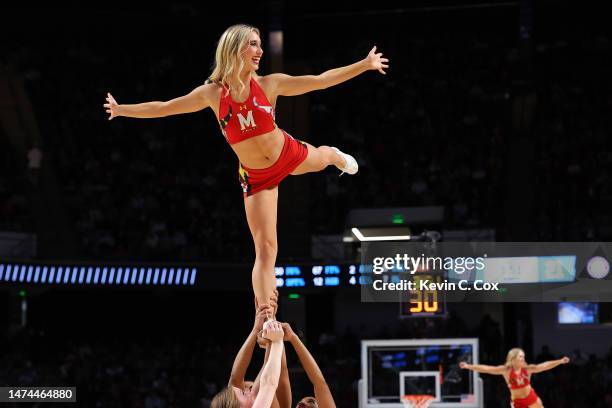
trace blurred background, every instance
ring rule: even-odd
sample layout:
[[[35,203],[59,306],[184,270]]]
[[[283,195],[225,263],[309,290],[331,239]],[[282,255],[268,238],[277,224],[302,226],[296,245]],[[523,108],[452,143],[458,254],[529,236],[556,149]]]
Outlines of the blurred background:
[[[338,146],[356,157],[361,167],[357,176],[339,178],[336,169],[284,180],[279,192],[279,267],[297,266],[304,275],[315,267],[338,266],[340,283],[281,285],[280,317],[293,323],[319,362],[339,407],[357,407],[357,382],[361,376],[360,339],[477,337],[480,341],[480,362],[501,365],[509,348],[521,345],[532,363],[568,355],[574,363],[534,377],[533,384],[547,407],[612,407],[612,316],[609,304],[503,303],[450,304],[439,316],[401,316],[398,304],[361,304],[358,286],[350,279],[350,267],[359,263],[359,244],[350,228],[395,228],[415,234],[435,230],[447,241],[608,241],[612,235],[612,145],[611,27],[606,14],[596,6],[572,1],[492,1],[426,0],[358,5],[354,2],[276,1],[227,4],[183,1],[159,5],[83,4],[5,6],[0,34],[0,254],[5,279],[0,278],[0,385],[77,385],[80,407],[207,407],[212,396],[227,383],[233,357],[251,328],[253,315],[250,274],[254,253],[236,172],[237,160],[221,135],[212,111],[148,120],[118,118],[109,122],[102,106],[107,91],[120,103],[166,100],[188,93],[210,75],[217,40],[226,27],[243,21],[261,29],[264,54],[261,73],[316,74],[363,59],[374,45],[392,61],[386,77],[370,71],[337,87],[297,97],[278,99],[278,126],[310,144]],[[8,263],[24,265],[67,265],[196,268],[197,285],[152,286],[147,284],[73,285],[67,280],[42,285],[29,278],[9,280]],[[507,407],[508,389],[500,378],[485,378],[485,407]],[[312,391],[293,354],[288,353],[294,395],[298,399]],[[564,323],[569,310],[587,317]]]

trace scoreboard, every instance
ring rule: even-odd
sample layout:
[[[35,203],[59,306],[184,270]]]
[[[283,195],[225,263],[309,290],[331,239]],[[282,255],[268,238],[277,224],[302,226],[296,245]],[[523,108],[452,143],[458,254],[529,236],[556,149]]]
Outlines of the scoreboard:
[[[281,266],[275,267],[276,282],[277,288],[323,287],[345,287],[356,286],[367,283],[367,278],[363,275],[364,271],[358,264],[343,264],[309,264],[307,265],[301,265]]]
[[[445,317],[447,312],[446,305],[446,298],[444,290],[441,292],[436,289],[419,289],[419,281],[424,280],[431,282],[439,283],[443,281],[443,276],[439,274],[429,273],[418,273],[413,276],[413,281],[416,285],[416,289],[411,291],[407,300],[400,301],[400,317],[404,318],[423,317]]]
[[[280,266],[275,268],[277,288],[335,287],[355,287],[372,283],[373,278],[371,265],[367,266],[356,264],[341,265],[329,264],[321,264],[317,265],[306,265]],[[427,288],[410,291],[407,300],[400,300],[400,317],[404,318],[425,317],[445,317],[447,313],[445,292]],[[419,281],[424,280],[431,282],[439,283],[443,281],[444,277],[442,273],[430,272],[419,272],[412,276],[413,281],[419,288]],[[404,278],[405,274],[396,274],[392,280],[399,280],[401,275]]]
[[[249,289],[251,282],[247,273],[252,265],[216,265],[126,264],[28,263],[0,262],[0,287],[49,289],[55,287],[72,288],[76,290],[87,287],[128,289],[141,287],[143,288],[201,290],[227,290],[229,284],[236,290]],[[276,266],[275,271],[277,288],[295,291],[319,288],[357,288],[373,283],[372,265],[350,264],[311,263]],[[401,303],[401,317],[443,316],[446,314],[446,304],[442,294],[435,290],[419,290],[409,292],[410,301]],[[417,273],[411,279],[440,279],[440,277]],[[399,278],[400,274],[394,274],[393,279]]]
[[[62,263],[6,262],[0,261],[0,287],[16,285],[27,286],[50,286],[81,287],[85,286],[106,287],[172,287],[176,288],[185,287],[214,290],[231,287],[238,289],[249,288],[252,281],[248,278],[252,264],[146,264]],[[358,264],[310,264],[281,265],[275,268],[277,288],[355,287],[368,282],[364,275],[363,268]]]

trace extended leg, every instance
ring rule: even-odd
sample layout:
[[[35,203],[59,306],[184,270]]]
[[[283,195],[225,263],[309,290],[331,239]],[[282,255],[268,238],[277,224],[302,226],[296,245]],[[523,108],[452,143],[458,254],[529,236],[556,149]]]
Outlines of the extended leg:
[[[308,151],[308,155],[305,161],[298,166],[291,174],[297,175],[324,170],[328,165],[333,165],[342,170],[350,174],[353,174],[357,172],[358,167],[356,162],[352,156],[347,155],[332,147],[326,146],[315,147],[307,143]],[[350,172],[344,169],[350,169]]]

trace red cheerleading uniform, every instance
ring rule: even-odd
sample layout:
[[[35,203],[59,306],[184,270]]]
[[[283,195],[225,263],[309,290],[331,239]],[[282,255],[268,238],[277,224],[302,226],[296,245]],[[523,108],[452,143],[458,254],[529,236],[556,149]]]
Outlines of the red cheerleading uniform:
[[[530,378],[529,374],[525,368],[521,368],[521,369],[518,375],[513,368],[510,371],[508,385],[510,389],[520,389],[525,387],[530,386]],[[531,405],[537,402],[538,397],[533,388],[531,390],[528,396],[524,398],[513,399],[511,404],[513,408],[527,408]]]
[[[225,87],[221,92],[221,96],[219,108],[219,123],[223,134],[229,144],[235,144],[250,138],[258,136],[273,131],[276,127],[274,110],[263,91],[254,78],[251,78],[249,95],[245,101],[241,103],[235,102]],[[239,163],[239,180],[245,198],[260,191],[276,186],[306,159],[308,152],[306,144],[295,139],[282,130],[285,139],[282,151],[278,159],[272,166],[261,169],[250,169]]]

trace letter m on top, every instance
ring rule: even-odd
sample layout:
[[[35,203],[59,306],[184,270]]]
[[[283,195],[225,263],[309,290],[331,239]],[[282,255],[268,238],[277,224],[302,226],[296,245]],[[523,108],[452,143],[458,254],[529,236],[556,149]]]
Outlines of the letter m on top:
[[[240,124],[242,132],[243,131],[248,127],[252,128],[257,126],[256,125],[253,116],[253,111],[249,110],[246,118],[240,113],[237,114]]]

